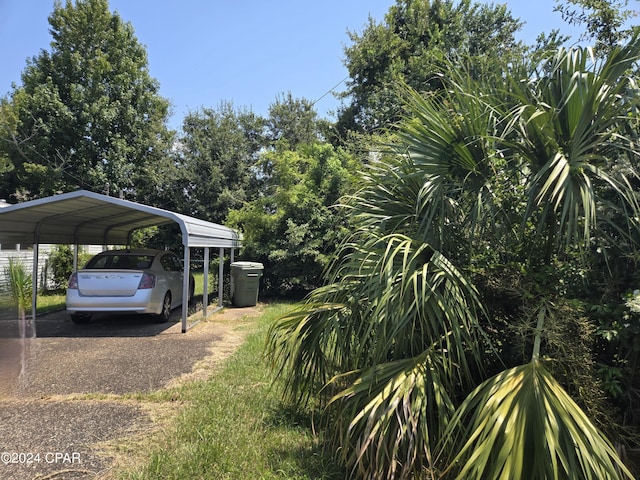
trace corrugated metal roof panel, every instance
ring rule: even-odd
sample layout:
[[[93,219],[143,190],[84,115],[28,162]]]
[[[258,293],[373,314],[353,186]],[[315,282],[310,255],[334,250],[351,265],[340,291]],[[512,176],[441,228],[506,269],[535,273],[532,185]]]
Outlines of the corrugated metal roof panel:
[[[236,248],[241,246],[241,235],[236,231],[225,226],[145,205],[84,190],[77,191],[21,203],[0,209],[0,243],[18,244],[51,243],[55,244],[114,245],[124,245],[128,243],[130,233],[139,228],[173,223],[177,223],[181,228],[183,239],[182,244],[188,247],[213,247]]]

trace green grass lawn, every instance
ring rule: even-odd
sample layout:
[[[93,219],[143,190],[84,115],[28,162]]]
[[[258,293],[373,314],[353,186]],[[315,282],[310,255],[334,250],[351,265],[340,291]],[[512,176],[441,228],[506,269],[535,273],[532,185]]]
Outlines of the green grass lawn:
[[[43,294],[38,296],[37,301],[37,313],[39,314],[48,313],[54,311],[65,310],[65,292],[61,293],[49,293]]]
[[[65,293],[46,293],[38,295],[37,304],[37,314],[42,314],[65,309]],[[0,295],[0,308],[5,308],[10,309],[15,308],[14,302],[8,294],[4,293]],[[31,308],[29,305],[27,313],[30,316]]]
[[[295,414],[280,403],[278,384],[273,385],[271,373],[263,354],[266,332],[272,321],[292,307],[278,304],[267,307],[261,317],[249,320],[248,327],[251,331],[240,349],[230,357],[210,380],[190,383],[176,390],[159,392],[157,401],[179,401],[183,405],[176,419],[169,427],[165,428],[142,467],[122,473],[122,479],[336,479],[345,477],[345,473],[334,465],[330,457],[323,453],[317,438],[313,436],[310,416]]]

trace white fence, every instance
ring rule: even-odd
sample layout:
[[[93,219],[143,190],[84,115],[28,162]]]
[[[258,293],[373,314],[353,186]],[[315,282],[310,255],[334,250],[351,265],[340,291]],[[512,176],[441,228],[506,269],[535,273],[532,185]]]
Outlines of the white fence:
[[[34,252],[32,247],[26,248],[22,248],[19,244],[12,249],[0,249],[0,291],[4,291],[7,286],[6,269],[8,268],[10,259],[18,260],[25,266],[25,270],[31,275],[33,271]],[[38,253],[38,284],[39,288],[47,284],[48,281],[45,277],[45,265],[53,246],[44,244],[39,246]]]
[[[0,292],[6,291],[7,283],[5,272],[9,264],[9,259],[16,259],[24,265],[27,273],[32,275],[33,269],[34,254],[31,246],[27,247],[16,245],[12,245],[10,249],[0,248]],[[51,279],[46,277],[46,262],[55,245],[48,244],[40,244],[38,250],[38,288],[41,289],[50,285]],[[82,251],[94,254],[100,252],[104,249],[99,246],[91,246],[89,247],[83,247]]]

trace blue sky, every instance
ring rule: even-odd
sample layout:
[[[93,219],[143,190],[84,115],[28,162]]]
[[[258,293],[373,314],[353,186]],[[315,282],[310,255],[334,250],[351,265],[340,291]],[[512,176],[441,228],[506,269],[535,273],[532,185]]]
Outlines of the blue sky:
[[[160,93],[172,102],[174,111],[170,124],[177,129],[187,113],[202,107],[216,107],[223,101],[231,101],[238,108],[247,107],[264,116],[279,94],[291,92],[294,97],[315,101],[318,114],[331,118],[330,112],[338,105],[335,97],[325,94],[345,78],[347,72],[343,65],[343,47],[349,44],[347,30],[362,32],[369,16],[380,21],[395,0],[325,0],[316,2],[283,0],[184,0],[180,2],[161,0],[109,0],[110,7],[133,25],[137,38],[147,48],[150,74],[160,82]],[[53,0],[0,0],[0,97],[10,91],[12,82],[20,83],[20,75],[28,59],[49,47],[50,37],[47,18],[53,8]],[[511,0],[505,1],[515,17],[526,23],[520,38],[532,43],[540,32],[558,28],[570,32],[558,13],[553,12],[554,0]]]

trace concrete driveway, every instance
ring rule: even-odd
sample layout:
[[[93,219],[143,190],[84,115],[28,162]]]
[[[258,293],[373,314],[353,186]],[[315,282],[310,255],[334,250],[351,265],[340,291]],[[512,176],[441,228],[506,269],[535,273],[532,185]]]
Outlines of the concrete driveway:
[[[243,340],[243,332],[236,327],[243,316],[259,314],[259,307],[227,308],[182,334],[179,308],[168,323],[157,324],[149,316],[97,316],[87,325],[75,325],[64,312],[37,318],[35,338],[17,338],[17,320],[0,320],[0,478],[17,480],[44,478],[107,478],[113,459],[100,447],[103,443],[146,431],[154,426],[144,402],[129,400],[124,394],[150,392],[187,379],[208,377],[217,361],[231,354]]]

